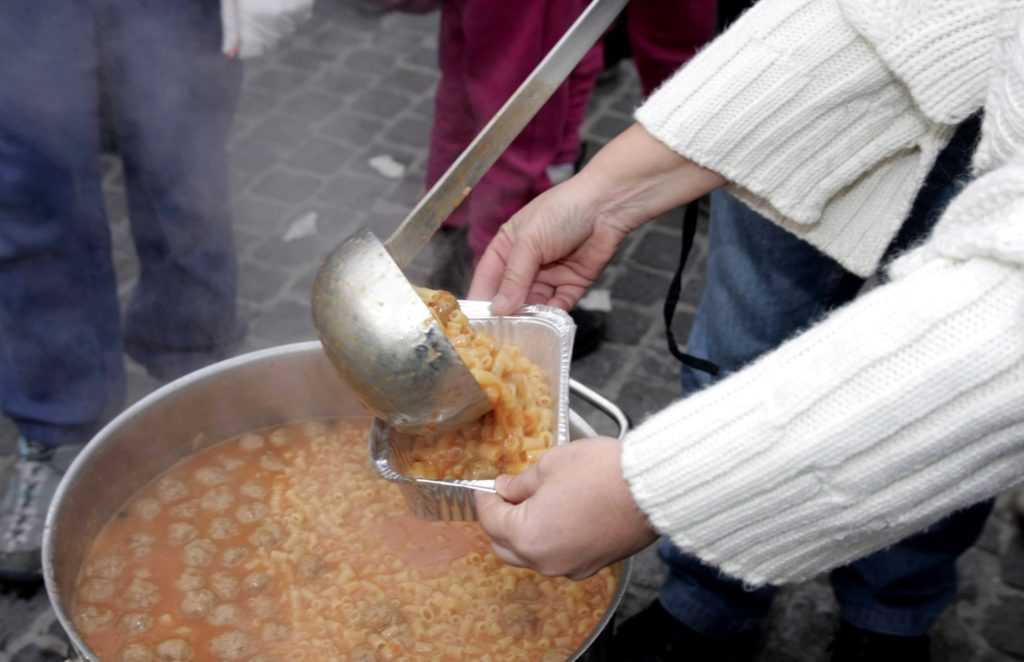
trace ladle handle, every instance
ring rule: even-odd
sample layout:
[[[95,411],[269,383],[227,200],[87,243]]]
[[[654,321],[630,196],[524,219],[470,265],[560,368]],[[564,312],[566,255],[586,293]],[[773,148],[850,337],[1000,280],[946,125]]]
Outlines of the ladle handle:
[[[407,266],[450,214],[460,203],[566,78],[586,53],[597,41],[626,4],[627,0],[594,0],[465,150],[413,209],[395,232],[384,244],[399,267]]]

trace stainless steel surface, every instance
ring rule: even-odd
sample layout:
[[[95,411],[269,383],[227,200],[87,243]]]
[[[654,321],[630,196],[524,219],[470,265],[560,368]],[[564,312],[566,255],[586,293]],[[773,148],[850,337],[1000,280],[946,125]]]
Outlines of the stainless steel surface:
[[[321,266],[313,288],[314,325],[330,359],[370,411],[398,429],[410,432],[459,427],[490,408],[486,398],[435,322],[429,310],[405,279],[400,269],[408,264],[557,88],[624,7],[626,0],[594,0],[544,59],[413,210],[384,245],[369,231],[360,231],[339,245]]]
[[[47,591],[54,611],[81,659],[98,662],[71,621],[68,602],[89,546],[104,525],[136,491],[182,459],[210,445],[251,430],[311,418],[366,417],[355,395],[339,380],[317,341],[268,349],[228,360],[191,374],[165,386],[125,411],[95,436],[72,465],[59,487],[47,518],[43,544],[43,567]],[[625,591],[631,563],[626,561],[607,614],[582,647],[568,659],[577,660],[608,624]]]

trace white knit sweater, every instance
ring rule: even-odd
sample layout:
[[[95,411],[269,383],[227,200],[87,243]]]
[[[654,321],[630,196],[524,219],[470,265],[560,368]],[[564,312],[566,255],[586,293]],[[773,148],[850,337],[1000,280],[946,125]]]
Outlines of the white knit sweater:
[[[683,549],[752,584],[797,581],[877,550],[1024,479],[1024,2],[1018,0],[764,0],[660,89],[637,111],[637,118],[654,136],[685,156],[727,177],[738,197],[861,275],[871,274],[906,213],[918,187],[956,124],[983,106],[985,117],[975,164],[977,178],[955,199],[926,243],[894,263],[891,280],[743,370],[651,417],[626,438],[621,464],[634,496],[655,527]]]

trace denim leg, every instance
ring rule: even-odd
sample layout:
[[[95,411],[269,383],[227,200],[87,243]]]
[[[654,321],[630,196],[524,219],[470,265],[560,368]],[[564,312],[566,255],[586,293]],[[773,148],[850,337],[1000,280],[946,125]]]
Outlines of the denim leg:
[[[925,634],[955,596],[957,588],[956,559],[976,542],[993,507],[993,501],[986,501],[954,513],[920,533],[832,572],[830,578],[844,620],[860,628],[891,635],[913,636]]]
[[[852,298],[862,283],[827,256],[763,218],[727,193],[717,192],[712,195],[707,283],[687,345],[689,353],[715,362],[722,370],[721,376],[737,370],[808,325],[834,306],[840,305]],[[726,636],[754,627],[767,613],[777,589],[767,586],[753,591],[675,548],[667,539],[659,545],[659,554],[671,571],[658,596],[665,609],[692,629],[713,636]],[[682,372],[683,393],[692,393],[710,384],[716,378],[684,366]]]
[[[102,200],[95,32],[91,7],[87,0],[41,3],[36,0],[6,0],[0,16],[0,405],[25,437],[47,445],[84,442],[123,403],[124,387],[120,326],[109,234]]]
[[[231,228],[230,187],[225,148],[240,88],[241,64],[220,54],[219,3],[215,0],[177,0],[173,2],[140,2],[136,0],[95,0],[101,32],[101,46],[111,94],[114,123],[124,168],[132,232],[140,262],[140,277],[125,309],[125,345],[129,354],[151,369],[186,371],[220,357],[238,338],[236,315],[236,259]]]

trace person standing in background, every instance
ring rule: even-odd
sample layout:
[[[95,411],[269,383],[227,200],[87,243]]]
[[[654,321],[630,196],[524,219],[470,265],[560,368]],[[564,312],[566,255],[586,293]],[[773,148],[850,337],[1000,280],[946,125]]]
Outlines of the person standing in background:
[[[246,328],[236,312],[236,261],[231,228],[230,184],[225,149],[240,89],[241,65],[236,56],[258,54],[310,13],[312,0],[289,0],[285,17],[270,11],[273,3],[219,0],[68,0],[64,2],[9,0],[0,14],[0,407],[21,432],[18,457],[0,478],[0,580],[32,581],[40,578],[40,550],[43,522],[58,481],[81,445],[122,406],[125,395],[124,352],[161,380],[172,379],[233,353]],[[139,260],[139,276],[122,316],[119,306],[102,187],[100,127],[101,70],[123,168],[132,233]]]

